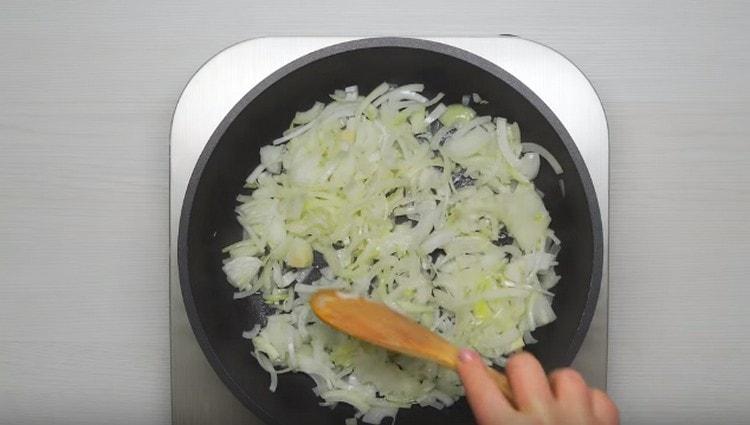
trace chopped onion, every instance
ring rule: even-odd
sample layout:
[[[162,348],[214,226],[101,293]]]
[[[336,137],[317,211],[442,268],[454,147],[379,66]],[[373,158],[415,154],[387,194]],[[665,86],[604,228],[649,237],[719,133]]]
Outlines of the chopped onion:
[[[349,86],[345,88],[346,97],[345,98],[346,100],[351,101],[356,100],[358,97],[358,86],[356,85],[352,85],[354,86]]]
[[[296,280],[298,276],[298,273],[293,271],[289,271],[283,275],[280,281],[279,287],[282,288],[286,288]]]
[[[270,390],[277,389],[278,374],[293,371],[308,374],[315,383],[313,393],[323,399],[323,405],[350,404],[358,412],[346,423],[379,423],[413,404],[441,409],[451,405],[464,394],[457,374],[425,361],[392,355],[333,330],[310,313],[309,296],[321,289],[334,289],[349,297],[364,297],[380,301],[437,332],[451,343],[476,349],[486,363],[503,365],[509,354],[534,341],[533,330],[555,319],[550,289],[561,279],[554,270],[561,243],[549,227],[551,218],[533,181],[546,152],[522,141],[519,127],[501,117],[478,116],[468,104],[485,102],[476,93],[462,97],[463,104],[442,104],[443,93],[427,100],[422,83],[396,87],[383,82],[363,98],[357,85],[335,91],[329,104],[315,103],[309,110],[296,114],[289,130],[260,151],[261,161],[245,182],[252,194],[238,196],[237,218],[243,229],[243,240],[222,250],[228,255],[223,265],[228,281],[240,290],[232,296],[238,298],[255,294],[273,309],[264,327],[256,326],[241,335],[251,340],[258,364],[271,375]]]
[[[446,229],[432,233],[432,234],[427,240],[422,243],[421,247],[424,253],[429,253],[449,242],[455,237],[455,232],[451,230]]]
[[[269,172],[274,173],[279,173],[281,169],[281,159],[283,152],[283,147],[267,145],[261,148],[260,151],[261,164],[263,164]]]
[[[472,93],[472,99],[474,103],[479,104],[485,104],[489,103],[489,102],[481,98],[481,96],[477,93]]]
[[[225,273],[229,282],[237,288],[249,290],[252,286],[252,282],[262,266],[262,262],[257,257],[238,257],[228,260],[223,266],[223,270]]]

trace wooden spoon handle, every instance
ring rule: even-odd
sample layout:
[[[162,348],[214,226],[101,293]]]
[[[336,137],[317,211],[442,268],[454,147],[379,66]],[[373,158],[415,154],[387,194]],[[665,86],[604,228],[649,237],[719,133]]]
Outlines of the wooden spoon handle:
[[[505,396],[511,403],[514,403],[514,399],[512,391],[508,380],[506,376],[502,373],[498,371],[491,367],[488,367],[489,372],[491,377],[497,386]]]

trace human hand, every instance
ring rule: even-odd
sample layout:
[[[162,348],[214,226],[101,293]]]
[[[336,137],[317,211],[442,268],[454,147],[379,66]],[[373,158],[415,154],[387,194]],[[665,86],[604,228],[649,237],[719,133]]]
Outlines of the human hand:
[[[466,391],[466,395],[478,425],[619,425],[619,414],[616,406],[605,393],[597,389],[589,388],[579,373],[569,368],[556,370],[547,377],[542,367],[533,355],[523,352],[512,356],[508,361],[505,371],[514,395],[515,408],[499,390],[486,369],[487,367],[476,352],[468,350],[461,350],[458,371]]]

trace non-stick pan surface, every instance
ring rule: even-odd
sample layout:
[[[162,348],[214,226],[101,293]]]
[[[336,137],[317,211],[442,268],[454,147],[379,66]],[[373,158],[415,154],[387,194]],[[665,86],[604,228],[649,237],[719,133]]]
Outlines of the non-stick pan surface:
[[[222,248],[242,238],[241,228],[235,218],[236,196],[241,192],[244,180],[259,162],[259,148],[280,135],[297,111],[307,109],[316,101],[325,101],[335,89],[357,84],[364,93],[383,82],[400,83],[422,82],[429,90],[445,92],[447,102],[459,102],[463,94],[478,93],[490,103],[477,106],[479,114],[502,116],[519,123],[524,140],[542,144],[556,157],[564,169],[562,176],[558,176],[544,163],[535,184],[545,194],[544,201],[552,217],[551,226],[562,241],[558,270],[562,277],[555,289],[554,308],[558,319],[533,333],[539,342],[528,347],[548,370],[571,363],[588,329],[597,299],[602,271],[602,227],[593,186],[582,159],[568,133],[547,106],[533,93],[511,75],[488,61],[462,50],[438,43],[406,38],[376,38],[343,43],[311,53],[278,70],[245,95],[223,120],[210,139],[200,157],[189,182],[181,216],[178,246],[180,281],[188,317],[201,347],[218,375],[243,404],[269,424],[286,425],[327,425],[341,423],[354,412],[350,407],[342,405],[333,410],[321,406],[311,390],[312,380],[301,374],[281,374],[277,392],[268,391],[269,377],[251,356],[251,344],[240,336],[242,332],[263,321],[267,311],[256,298],[233,300],[234,289],[228,284],[222,270]],[[471,415],[465,402],[461,401],[449,409],[415,408],[400,411],[398,418],[399,425],[471,423]],[[558,180],[562,177],[566,196],[561,193]]]

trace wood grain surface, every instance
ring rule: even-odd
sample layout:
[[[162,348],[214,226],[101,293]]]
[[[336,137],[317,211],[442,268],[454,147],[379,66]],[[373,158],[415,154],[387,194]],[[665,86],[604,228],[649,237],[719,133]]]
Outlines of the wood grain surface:
[[[217,2],[181,1],[3,1],[0,5],[0,424],[169,424],[168,227],[168,138],[172,109],[184,84],[205,59],[234,42],[262,35],[479,35],[514,33],[548,44],[573,59],[592,80],[607,110],[611,134],[610,263],[610,393],[619,404],[624,424],[741,424],[750,418],[749,328],[745,318],[750,291],[746,269],[750,227],[745,224],[750,202],[750,81],[746,75],[750,66],[749,3],[741,1],[700,2],[696,1],[443,2],[398,0],[372,2],[236,1]]]

